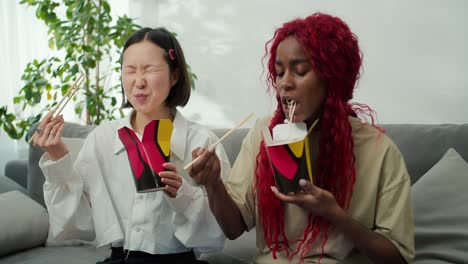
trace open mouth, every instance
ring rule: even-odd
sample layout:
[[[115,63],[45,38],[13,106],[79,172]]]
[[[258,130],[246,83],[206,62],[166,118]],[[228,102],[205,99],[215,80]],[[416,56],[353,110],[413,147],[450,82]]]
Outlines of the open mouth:
[[[296,108],[299,104],[299,102],[293,98],[291,97],[285,97],[281,99],[281,102],[287,110],[293,110],[291,109],[295,106]]]
[[[290,97],[286,97],[282,98],[282,104],[288,108],[286,109],[292,109],[293,104],[294,105],[297,105],[298,103],[294,98]]]

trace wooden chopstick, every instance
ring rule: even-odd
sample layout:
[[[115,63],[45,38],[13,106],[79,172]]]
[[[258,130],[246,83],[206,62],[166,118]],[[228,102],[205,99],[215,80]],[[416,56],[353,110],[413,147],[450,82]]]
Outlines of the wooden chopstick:
[[[289,122],[292,123],[292,121],[294,114],[296,106],[296,101],[293,101],[291,105],[292,105],[292,109],[290,106],[289,111],[290,109],[289,116],[290,114]]]
[[[75,81],[67,92],[61,100],[54,108],[52,111],[55,113],[52,115],[52,119],[56,117],[62,112],[64,108],[70,100],[80,88],[84,80],[85,80],[84,75],[80,75]],[[30,144],[33,140],[36,134],[36,132],[34,132],[34,133],[31,137],[28,142]],[[63,101],[65,103],[62,105]],[[58,112],[57,113],[58,108],[59,110]],[[59,108],[61,106],[60,110]]]
[[[79,89],[84,81],[85,80],[84,75],[80,75],[75,81],[59,103],[56,106],[53,110],[54,112],[53,118],[57,117],[62,112],[64,108]],[[62,107],[59,109],[60,105]],[[63,106],[62,104],[63,102]]]
[[[251,113],[247,116],[234,127],[226,133],[211,146],[208,149],[208,151],[212,151],[219,143],[241,126],[249,119],[253,116],[253,113]],[[192,166],[201,156],[199,156],[193,160],[183,168],[186,170]]]
[[[318,123],[319,119],[318,117],[313,123],[310,128],[309,128],[306,136],[308,136],[316,125]]]

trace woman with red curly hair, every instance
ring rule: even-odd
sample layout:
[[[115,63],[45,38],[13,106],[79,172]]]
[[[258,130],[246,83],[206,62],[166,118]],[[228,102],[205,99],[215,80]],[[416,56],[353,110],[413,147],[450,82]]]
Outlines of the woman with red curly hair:
[[[219,176],[219,161],[215,154],[201,149],[194,156],[203,155],[192,167],[190,173],[197,183],[204,185],[208,194],[211,208],[226,235],[233,240],[257,224],[257,245],[259,250],[255,263],[410,263],[414,255],[413,223],[410,196],[410,179],[402,157],[396,146],[373,123],[372,110],[365,105],[350,103],[359,76],[362,58],[356,37],[341,19],[326,14],[316,13],[304,19],[296,19],[284,24],[267,44],[268,68],[268,84],[275,90],[278,105],[273,117],[258,120],[245,139],[227,182],[224,186]],[[269,127],[270,131],[291,115],[293,122],[304,122],[309,128],[317,120],[317,124],[308,136],[314,182],[300,180],[301,193],[285,194],[278,191],[261,132],[262,127]],[[359,119],[357,114],[370,116],[371,125]],[[294,110],[289,108],[291,100],[296,103]]]

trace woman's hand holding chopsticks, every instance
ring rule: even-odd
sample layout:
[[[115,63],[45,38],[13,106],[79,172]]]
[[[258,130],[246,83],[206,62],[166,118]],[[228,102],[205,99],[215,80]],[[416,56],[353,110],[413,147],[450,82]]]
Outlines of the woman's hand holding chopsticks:
[[[53,110],[49,112],[39,125],[35,133],[30,137],[29,143],[32,143],[47,152],[52,160],[56,160],[60,159],[68,153],[66,145],[62,142],[61,137],[64,125],[64,120],[62,115],[60,115],[67,104],[74,96],[85,80],[84,75],[80,75],[75,81],[59,103],[55,106]]]
[[[194,180],[197,184],[209,187],[208,185],[217,183],[221,180],[220,173],[221,168],[220,161],[216,154],[214,149],[197,148],[192,152],[192,156],[194,160],[196,159],[195,163],[193,163],[189,169],[188,173]]]
[[[68,149],[61,139],[62,134],[64,126],[64,120],[62,114],[54,118],[53,119],[54,111],[50,111],[41,122],[38,127],[36,131],[35,135],[33,139],[33,144],[39,147],[49,154],[50,159],[54,160],[58,160],[65,156],[68,152]]]
[[[192,153],[193,160],[183,168],[188,171],[190,176],[194,179],[196,183],[203,186],[208,187],[216,186],[216,184],[222,183],[220,176],[220,172],[221,168],[220,161],[215,152],[215,149],[218,144],[246,122],[248,120],[253,116],[253,112],[246,116],[246,117],[214,143],[206,149],[200,148],[195,149]]]
[[[54,119],[59,116],[67,104],[74,96],[81,86],[82,84],[85,80],[84,75],[80,75],[75,81],[67,92],[62,99],[55,107],[51,112],[52,114],[50,118]],[[41,130],[39,129],[32,135],[28,142],[31,143],[33,142],[35,138]]]

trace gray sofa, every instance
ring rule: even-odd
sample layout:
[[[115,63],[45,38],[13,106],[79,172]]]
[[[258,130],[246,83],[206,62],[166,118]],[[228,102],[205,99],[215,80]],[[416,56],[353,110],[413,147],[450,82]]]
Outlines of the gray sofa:
[[[434,165],[439,162],[449,148],[454,148],[464,159],[468,161],[468,125],[418,125],[394,124],[383,126],[387,134],[396,144],[404,156],[414,189],[429,190],[423,183],[420,188],[415,188],[413,183],[424,182],[420,178],[432,173]],[[435,211],[439,210],[436,203],[431,201],[431,191],[413,194],[413,203],[415,215],[416,234],[415,238],[417,253],[415,263],[468,263],[468,256],[462,252],[468,252],[468,236],[467,231],[457,232],[448,229],[444,226],[438,229],[438,225],[426,220],[434,218],[426,215],[426,201],[435,208],[430,210]],[[98,249],[87,246],[59,246],[59,247],[39,245],[35,247],[12,253],[0,258],[0,263],[24,264],[35,263],[66,263],[70,264],[87,263],[94,263],[108,256],[110,250],[106,247]],[[15,189],[25,193],[39,204],[43,205],[42,185],[44,180],[42,173],[37,164],[43,151],[30,145],[28,161],[16,160],[8,162],[5,171],[5,176],[15,181],[8,181],[8,185],[0,181],[0,193]],[[255,231],[253,230],[232,241],[227,241],[223,252],[200,256],[211,263],[249,263],[256,251],[255,242]],[[233,163],[248,129],[239,129],[222,142],[231,161]],[[79,137],[84,138],[93,127],[73,124],[67,124],[64,131],[64,137]],[[460,215],[454,217],[459,220],[455,225],[460,228],[466,227],[466,223],[460,223],[464,219],[468,220],[468,197],[457,194],[457,198],[461,205],[464,200],[464,207],[456,211],[467,209]],[[433,236],[427,234],[427,229],[432,230],[431,226],[435,226],[435,236],[441,236],[441,243],[434,245]],[[454,182],[441,184],[448,190],[460,188],[460,184]],[[445,217],[441,220],[435,216],[435,221],[446,221],[447,217],[452,220],[450,213],[442,212]],[[218,136],[224,135],[227,129],[214,130]],[[442,189],[435,186],[434,191]],[[451,210],[443,206],[442,210]]]

